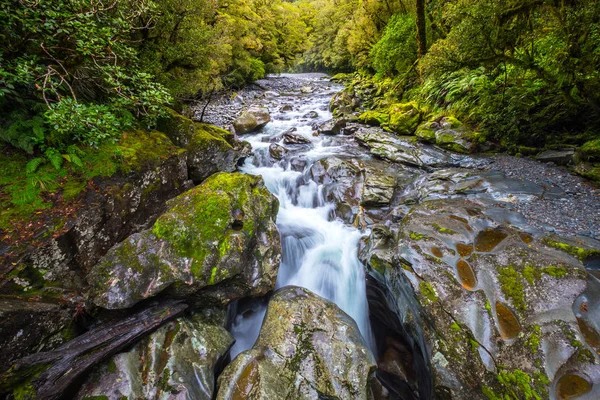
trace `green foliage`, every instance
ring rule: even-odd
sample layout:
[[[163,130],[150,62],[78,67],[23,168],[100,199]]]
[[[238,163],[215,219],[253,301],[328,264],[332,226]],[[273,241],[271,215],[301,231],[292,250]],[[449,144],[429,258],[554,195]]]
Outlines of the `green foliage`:
[[[304,55],[303,66],[333,70],[355,70],[392,78],[395,83],[385,95],[397,102],[417,100],[437,113],[449,112],[481,132],[486,132],[489,139],[508,148],[520,145],[539,147],[554,144],[581,144],[596,137],[600,124],[600,10],[596,1],[557,2],[548,0],[535,1],[459,0],[440,1],[429,0],[426,7],[428,53],[417,62],[415,28],[415,2],[381,2],[373,0],[304,0],[314,11],[310,24],[313,30],[310,36],[312,46]]]
[[[417,51],[415,21],[412,15],[406,14],[396,14],[389,20],[382,37],[371,49],[370,54],[373,66],[377,72],[387,75],[402,74],[411,68],[417,57]]]

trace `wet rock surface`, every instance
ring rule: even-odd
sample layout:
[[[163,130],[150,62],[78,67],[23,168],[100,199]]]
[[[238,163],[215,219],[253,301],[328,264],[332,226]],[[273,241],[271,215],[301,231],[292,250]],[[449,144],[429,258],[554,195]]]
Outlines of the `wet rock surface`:
[[[168,288],[171,294],[178,297],[190,296],[209,286],[207,293],[200,294],[207,300],[225,304],[233,299],[249,295],[261,295],[273,288],[280,259],[279,235],[274,223],[278,207],[277,199],[265,188],[260,177],[238,174],[221,173],[212,176],[202,184],[170,201],[168,211],[159,217],[151,229],[131,236],[123,242],[111,249],[103,259],[93,268],[88,277],[92,290],[92,299],[97,306],[111,309],[127,308]]]
[[[257,340],[252,349],[242,353],[223,371],[218,380],[219,389],[217,399],[261,399],[284,398],[304,399],[327,398],[369,399],[371,377],[375,369],[375,360],[367,347],[354,321],[334,304],[300,287],[289,286],[276,292],[270,300],[264,322]]]
[[[140,341],[129,351],[117,354],[93,371],[80,389],[76,399],[102,398],[115,399],[129,398],[134,399],[212,399],[215,392],[215,373],[220,363],[234,341],[224,327],[225,315],[223,311],[207,309],[202,312],[171,321]]]

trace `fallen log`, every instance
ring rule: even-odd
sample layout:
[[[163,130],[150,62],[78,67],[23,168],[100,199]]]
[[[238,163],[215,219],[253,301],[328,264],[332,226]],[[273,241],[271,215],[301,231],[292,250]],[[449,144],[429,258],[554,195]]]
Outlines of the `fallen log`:
[[[169,320],[183,312],[189,306],[179,301],[173,300],[153,305],[137,313],[118,320],[113,321],[93,329],[68,342],[55,350],[33,354],[16,361],[12,367],[0,378],[0,393],[8,394],[18,388],[20,393],[25,393],[37,399],[44,400],[57,400],[62,398],[80,376],[95,365],[137,341],[145,335],[159,327]]]

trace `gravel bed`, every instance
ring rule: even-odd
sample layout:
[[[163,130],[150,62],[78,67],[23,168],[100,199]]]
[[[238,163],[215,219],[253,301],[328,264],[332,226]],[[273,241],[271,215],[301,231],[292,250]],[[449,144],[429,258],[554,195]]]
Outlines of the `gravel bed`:
[[[565,193],[562,197],[555,199],[547,199],[541,198],[537,200],[517,202],[516,208],[533,226],[562,235],[581,235],[600,239],[600,188],[589,181],[573,174],[565,167],[529,159],[500,154],[492,157],[493,163],[489,164],[488,169],[502,172],[508,178],[531,181],[545,188],[559,188]]]

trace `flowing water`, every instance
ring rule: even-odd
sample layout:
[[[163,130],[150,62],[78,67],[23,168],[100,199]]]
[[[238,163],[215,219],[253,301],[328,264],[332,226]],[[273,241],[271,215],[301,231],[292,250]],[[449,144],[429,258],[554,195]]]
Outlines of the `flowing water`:
[[[293,111],[281,112],[271,108],[272,120],[259,133],[247,135],[240,138],[251,143],[254,155],[248,158],[241,169],[245,173],[262,176],[267,187],[280,201],[277,223],[281,238],[282,258],[276,285],[276,289],[289,285],[302,286],[335,303],[355,320],[363,336],[370,347],[374,347],[369,320],[365,284],[364,267],[357,257],[357,246],[362,235],[360,231],[332,217],[334,205],[323,198],[322,188],[309,177],[308,170],[319,159],[333,155],[346,155],[356,150],[347,137],[313,136],[313,125],[333,118],[327,107],[333,94],[342,88],[313,78],[306,78],[306,82],[316,93],[302,93],[298,90],[286,98],[278,99],[271,104],[293,104]],[[232,357],[252,347],[258,335],[267,306],[262,303],[257,303],[235,317],[232,328],[236,343],[231,351]],[[275,161],[269,155],[270,142],[282,144],[281,133],[292,128],[296,128],[295,134],[311,140],[311,144],[286,146],[291,150],[283,160]],[[320,115],[316,118],[304,117],[309,111],[315,111]]]

